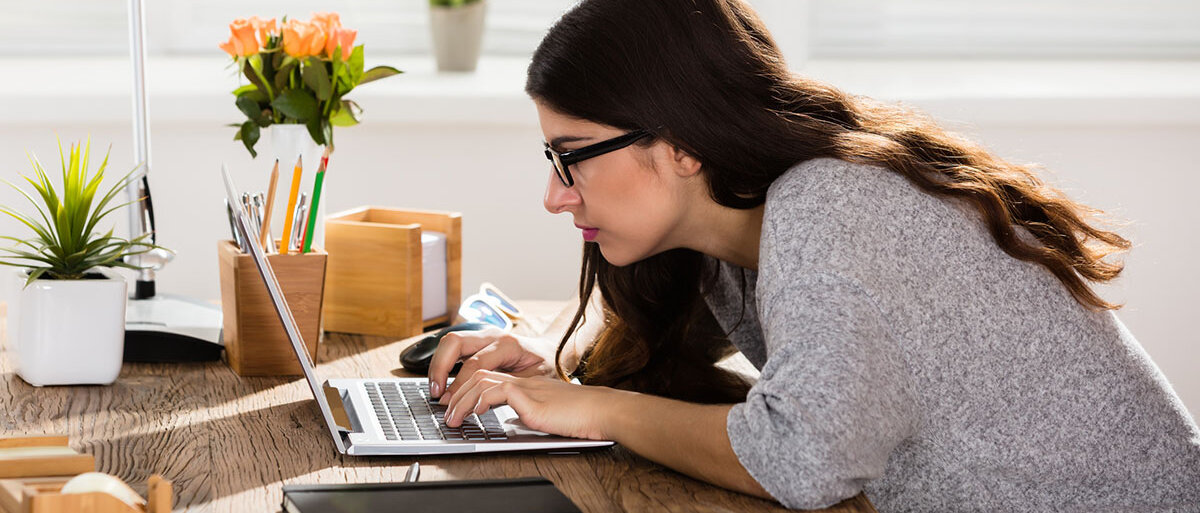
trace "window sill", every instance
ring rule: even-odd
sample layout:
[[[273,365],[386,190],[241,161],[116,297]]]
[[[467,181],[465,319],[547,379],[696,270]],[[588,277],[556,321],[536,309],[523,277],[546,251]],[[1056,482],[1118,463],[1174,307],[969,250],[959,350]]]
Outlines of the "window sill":
[[[1096,124],[1169,125],[1200,125],[1200,61],[902,61],[890,60],[818,61],[806,62],[799,72],[823,80],[851,93],[914,105],[948,122],[995,125],[1087,126]],[[422,124],[536,125],[536,114],[523,89],[527,58],[485,58],[476,73],[436,73],[431,57],[384,57],[370,65],[386,62],[407,72],[401,76],[364,86],[349,95],[365,108],[367,120],[373,124]],[[126,123],[131,118],[130,67],[126,59],[108,57],[67,59],[0,59],[0,64],[18,79],[0,82],[0,108],[5,123]],[[229,93],[239,82],[223,58],[159,57],[148,61],[148,89],[153,123],[230,123],[240,119]]]

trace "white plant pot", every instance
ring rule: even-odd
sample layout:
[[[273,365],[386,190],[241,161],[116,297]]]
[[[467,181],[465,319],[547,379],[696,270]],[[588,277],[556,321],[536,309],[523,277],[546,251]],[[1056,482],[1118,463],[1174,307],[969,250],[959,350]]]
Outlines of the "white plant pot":
[[[460,7],[430,6],[431,31],[435,56],[439,71],[475,71],[481,51],[487,0],[477,2]]]
[[[124,278],[106,269],[91,271],[104,275],[105,279],[63,280],[37,280],[22,289],[27,276],[24,270],[14,272],[10,278],[15,291],[8,313],[10,354],[14,356],[17,375],[34,386],[91,384],[111,384],[119,375],[122,366],[125,330],[126,286]]]
[[[314,182],[325,147],[317,145],[304,125],[292,124],[274,124],[267,128],[274,158],[279,159],[280,172],[277,186],[274,211],[272,215],[273,235],[281,240],[284,236],[281,232],[284,222],[294,169],[298,157],[302,158],[303,170],[299,191],[309,196],[306,205],[311,206]],[[328,175],[323,181],[313,237],[313,247],[324,247],[325,219],[326,206],[329,198],[330,182]],[[264,169],[262,176],[266,176],[268,169]],[[295,220],[301,224],[307,221]]]

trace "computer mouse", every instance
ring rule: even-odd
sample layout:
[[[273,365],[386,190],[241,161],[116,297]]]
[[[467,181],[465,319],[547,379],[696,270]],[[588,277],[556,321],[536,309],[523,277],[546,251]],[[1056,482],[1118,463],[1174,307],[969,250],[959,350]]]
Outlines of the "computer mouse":
[[[492,324],[469,322],[446,327],[418,341],[402,351],[399,357],[400,362],[404,369],[415,374],[427,375],[432,358],[441,340],[446,334],[456,331],[476,331],[492,327]],[[450,374],[451,376],[456,375],[461,363],[456,363]]]

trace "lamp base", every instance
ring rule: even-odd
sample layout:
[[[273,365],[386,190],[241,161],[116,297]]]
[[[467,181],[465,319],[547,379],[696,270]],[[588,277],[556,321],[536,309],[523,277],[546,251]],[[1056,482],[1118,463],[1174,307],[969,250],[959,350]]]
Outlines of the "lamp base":
[[[124,361],[157,363],[219,361],[223,349],[222,338],[222,313],[218,306],[190,298],[170,295],[157,295],[147,299],[129,299],[127,303]]]

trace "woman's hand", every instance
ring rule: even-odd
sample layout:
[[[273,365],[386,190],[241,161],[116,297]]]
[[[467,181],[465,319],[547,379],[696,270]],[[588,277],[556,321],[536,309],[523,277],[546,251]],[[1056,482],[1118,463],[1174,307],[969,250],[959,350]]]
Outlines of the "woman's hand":
[[[518,377],[493,371],[481,370],[454,382],[459,388],[450,397],[445,422],[450,427],[460,427],[463,418],[472,413],[481,414],[495,406],[506,404],[513,408],[524,424],[532,429],[562,436],[598,440],[607,439],[601,425],[604,415],[603,411],[611,404],[614,390],[603,387],[575,385],[547,377]]]
[[[554,376],[554,356],[556,347],[548,340],[513,335],[496,328],[489,328],[484,330],[452,332],[442,338],[431,360],[429,369],[430,393],[433,398],[442,398],[441,403],[446,404],[449,397],[461,386],[459,379],[446,388],[449,373],[456,362],[464,361],[458,376],[469,377],[479,370],[500,371],[516,376]]]

